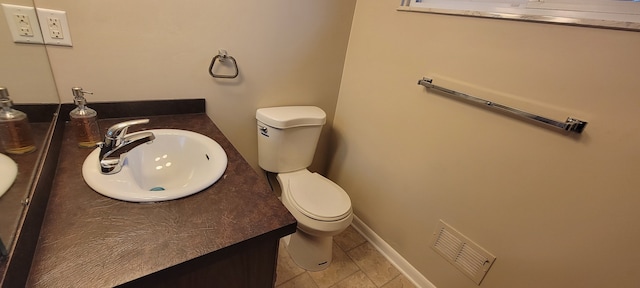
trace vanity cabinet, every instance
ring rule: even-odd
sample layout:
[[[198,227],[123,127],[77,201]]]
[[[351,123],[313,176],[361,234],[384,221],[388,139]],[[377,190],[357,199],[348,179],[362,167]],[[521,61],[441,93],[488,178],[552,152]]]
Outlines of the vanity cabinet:
[[[102,132],[115,123],[138,118],[150,118],[149,124],[132,127],[130,132],[162,128],[190,130],[207,136],[218,142],[227,153],[228,163],[223,177],[204,191],[182,199],[146,204],[119,201],[102,196],[87,186],[82,177],[81,167],[86,157],[93,149],[81,149],[68,137],[63,137],[56,172],[26,285],[32,287],[272,287],[274,283],[279,239],[296,231],[296,221],[271,190],[263,176],[256,173],[204,112],[204,100],[201,100],[203,110],[196,113],[99,119]],[[93,106],[100,113],[102,108]],[[68,135],[68,125],[64,134]]]
[[[196,259],[182,265],[168,269],[137,279],[117,287],[165,287],[169,288],[184,287],[273,287],[275,282],[275,274],[278,244],[278,239],[274,240],[263,240],[231,247],[229,251],[222,251]]]

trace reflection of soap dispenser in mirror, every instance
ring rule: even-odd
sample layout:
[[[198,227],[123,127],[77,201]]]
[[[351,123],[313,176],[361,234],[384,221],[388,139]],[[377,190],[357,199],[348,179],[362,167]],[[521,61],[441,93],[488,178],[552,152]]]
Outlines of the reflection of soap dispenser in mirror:
[[[9,98],[9,94],[7,89],[3,87],[0,87],[0,103],[1,107],[0,114],[0,141],[5,152],[11,154],[23,154],[31,152],[36,149],[32,135],[27,115],[22,112],[12,108],[13,103]]]
[[[74,136],[77,141],[79,147],[86,148],[92,148],[96,147],[96,144],[101,141],[99,127],[97,121],[97,112],[94,110],[86,106],[86,99],[84,98],[84,94],[93,94],[93,93],[84,91],[79,87],[73,87],[72,92],[74,96],[74,103],[78,106],[70,112],[70,120]]]

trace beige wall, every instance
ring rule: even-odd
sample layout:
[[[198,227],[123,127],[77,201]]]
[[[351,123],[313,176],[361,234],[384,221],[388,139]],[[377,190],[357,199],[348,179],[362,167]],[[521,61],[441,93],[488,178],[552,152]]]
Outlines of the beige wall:
[[[89,102],[191,98],[206,98],[208,114],[252,165],[257,166],[255,110],[260,107],[287,105],[316,105],[327,111],[329,123],[325,129],[318,153],[313,170],[325,170],[328,133],[336,103],[355,1],[159,1],[111,1],[35,0],[38,7],[67,11],[74,47],[47,46],[62,103],[72,103],[71,87],[78,86],[95,93],[87,97]],[[238,61],[241,76],[234,80],[212,78],[207,72],[211,59],[218,53],[218,49],[224,49]]]
[[[334,123],[333,154],[328,176],[349,192],[356,213],[360,218],[439,288],[478,287],[428,247],[437,221],[441,218],[498,257],[481,287],[487,288],[564,287],[639,287],[640,231],[638,227],[640,195],[640,134],[637,126],[640,121],[640,85],[638,79],[640,33],[634,32],[395,11],[400,1],[357,1]],[[428,92],[416,82],[423,76],[432,76],[438,84],[560,120],[573,116],[590,122],[581,137],[569,137],[557,132]]]
[[[55,84],[48,61],[46,51],[43,44],[34,44],[14,43],[6,21],[4,12],[0,7],[0,86],[7,88],[14,103],[59,103]],[[1,3],[23,6],[33,7],[32,0],[8,0]],[[37,19],[31,19],[33,25],[37,27]]]
[[[96,93],[88,101],[111,101],[205,97],[208,113],[250,163],[257,167],[254,113],[257,107],[300,104],[320,105],[329,116],[313,169],[322,171],[326,160],[330,161],[329,177],[345,188],[352,197],[355,213],[439,288],[477,287],[427,247],[438,219],[444,220],[499,257],[481,287],[634,287],[640,280],[636,264],[640,259],[640,233],[635,222],[640,216],[638,189],[639,137],[635,124],[640,122],[637,74],[640,58],[635,56],[640,45],[640,33],[631,32],[394,11],[400,1],[358,1],[354,15],[354,1],[273,1],[250,3],[239,1],[172,1],[101,1],[35,0],[39,7],[68,11],[74,47],[47,47],[62,102],[71,103],[70,87],[79,86]],[[430,93],[415,83],[423,76],[432,76],[440,84],[557,119],[573,116],[590,122],[583,136],[572,137]],[[237,80],[214,80],[205,72],[217,49],[226,49],[240,64],[241,77]]]

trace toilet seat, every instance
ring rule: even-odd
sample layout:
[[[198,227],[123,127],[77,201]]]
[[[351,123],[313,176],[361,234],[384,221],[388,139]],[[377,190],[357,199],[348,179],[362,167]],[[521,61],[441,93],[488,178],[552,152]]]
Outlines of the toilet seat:
[[[289,178],[286,192],[291,200],[291,204],[300,212],[304,215],[315,220],[328,222],[341,220],[347,217],[351,214],[351,203],[348,194],[339,186],[331,181],[316,173],[310,173],[308,170],[301,173],[296,172],[296,176]]]

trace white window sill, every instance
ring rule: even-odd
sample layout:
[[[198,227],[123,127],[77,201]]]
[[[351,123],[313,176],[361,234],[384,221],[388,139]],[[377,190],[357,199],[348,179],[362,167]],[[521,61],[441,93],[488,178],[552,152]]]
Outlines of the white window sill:
[[[402,6],[396,9],[399,11],[414,12],[467,16],[500,19],[523,21],[538,22],[559,24],[581,26],[605,28],[627,30],[640,31],[640,23],[615,20],[601,20],[578,17],[557,16],[551,15],[520,14],[493,12],[489,12],[466,10],[456,10],[436,8],[428,8],[418,7]]]

